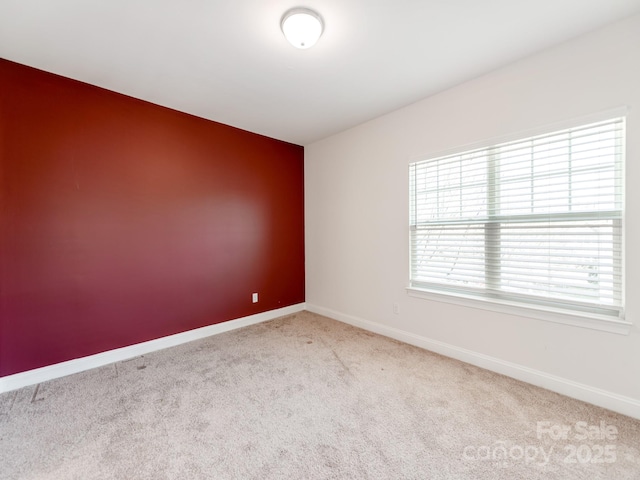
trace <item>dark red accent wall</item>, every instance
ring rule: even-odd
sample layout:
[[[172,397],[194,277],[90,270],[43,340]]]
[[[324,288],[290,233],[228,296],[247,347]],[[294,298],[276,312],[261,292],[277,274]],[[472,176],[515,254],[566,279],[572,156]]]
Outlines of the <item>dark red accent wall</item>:
[[[0,377],[232,319],[304,302],[303,148],[203,119],[0,59]],[[252,304],[251,292],[259,292],[259,303]]]

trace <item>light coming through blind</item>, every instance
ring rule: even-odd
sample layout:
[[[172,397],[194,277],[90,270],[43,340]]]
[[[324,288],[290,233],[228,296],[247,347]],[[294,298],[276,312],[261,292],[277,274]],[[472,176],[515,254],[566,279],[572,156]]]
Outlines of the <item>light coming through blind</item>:
[[[411,287],[445,293],[470,295],[621,317],[623,304],[622,244],[624,117],[484,148],[417,162],[410,165],[410,193]]]

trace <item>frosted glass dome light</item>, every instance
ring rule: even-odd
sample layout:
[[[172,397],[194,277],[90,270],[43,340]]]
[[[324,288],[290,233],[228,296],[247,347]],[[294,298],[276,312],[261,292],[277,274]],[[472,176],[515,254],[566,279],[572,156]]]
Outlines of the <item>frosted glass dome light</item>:
[[[295,8],[286,12],[282,18],[281,23],[281,28],[286,39],[296,48],[305,49],[312,47],[318,40],[323,32],[323,21],[319,14],[312,10],[305,8]]]

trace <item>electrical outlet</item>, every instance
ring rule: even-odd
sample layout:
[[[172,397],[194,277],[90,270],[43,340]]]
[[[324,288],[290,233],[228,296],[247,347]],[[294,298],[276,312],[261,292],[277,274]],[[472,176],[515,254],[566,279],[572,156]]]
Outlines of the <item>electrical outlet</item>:
[[[257,303],[258,301],[258,293],[253,293],[252,296],[252,301],[253,303]]]
[[[400,314],[399,313],[399,307],[398,303],[393,303],[393,313],[396,315]]]

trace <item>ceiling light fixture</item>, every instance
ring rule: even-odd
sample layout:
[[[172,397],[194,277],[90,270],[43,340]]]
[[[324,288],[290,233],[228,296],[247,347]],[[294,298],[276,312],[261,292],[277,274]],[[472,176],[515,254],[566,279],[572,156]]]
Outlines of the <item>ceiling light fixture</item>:
[[[322,34],[324,26],[321,16],[316,12],[307,8],[298,7],[288,10],[283,16],[281,22],[281,28],[286,39],[296,48],[305,49],[312,47],[318,40]]]

